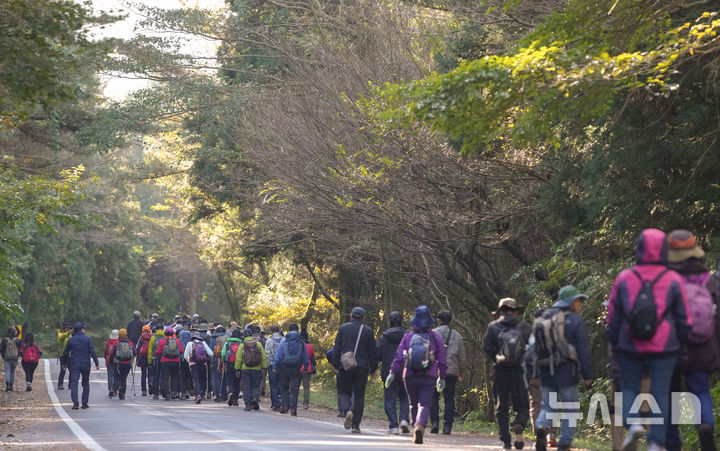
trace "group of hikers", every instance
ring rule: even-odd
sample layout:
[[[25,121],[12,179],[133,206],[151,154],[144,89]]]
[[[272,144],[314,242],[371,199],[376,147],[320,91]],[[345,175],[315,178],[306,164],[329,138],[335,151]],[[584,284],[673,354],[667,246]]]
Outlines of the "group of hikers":
[[[612,450],[635,450],[639,439],[647,433],[648,451],[681,450],[682,442],[677,424],[671,424],[671,392],[681,392],[683,377],[688,391],[699,399],[698,443],[702,451],[716,451],[710,375],[720,368],[720,326],[715,309],[720,296],[720,278],[703,264],[704,253],[690,231],[645,229],[636,244],[636,265],[619,273],[606,302],[606,327],[614,392],[621,392],[622,424],[612,424]],[[235,407],[242,398],[245,411],[257,411],[268,381],[271,410],[297,417],[299,386],[304,385],[303,408],[308,409],[310,377],[316,372],[316,355],[306,331],[293,322],[284,333],[274,325],[267,336],[263,327],[251,323],[243,328],[231,321],[228,328],[196,316],[179,315],[169,324],[154,314],[145,322],[137,311],[126,328],[112,331],[105,346],[109,398],[125,399],[128,374],[139,366],[141,395],[165,400],[194,398],[195,404],[211,398]],[[551,306],[524,315],[524,308],[512,297],[498,300],[497,319],[489,324],[482,339],[483,350],[494,367],[493,389],[496,420],[503,449],[524,448],[526,423],[532,422],[536,450],[571,449],[579,405],[579,386],[593,387],[591,348],[586,324],[580,313],[587,296],[570,284],[560,289]],[[338,415],[351,433],[360,433],[368,379],[379,367],[384,386],[384,404],[390,434],[412,433],[413,443],[423,443],[425,432],[451,434],[455,415],[455,389],[468,367],[463,336],[453,328],[453,313],[445,309],[433,316],[428,306],[418,306],[412,318],[410,331],[403,326],[403,314],[394,311],[388,315],[389,327],[376,339],[372,329],[364,324],[365,312],[361,307],[352,308],[349,321],[340,326],[333,347],[324,354],[336,373]],[[64,347],[57,389],[63,389],[65,369],[69,368],[72,409],[88,408],[90,362],[100,367],[91,339],[84,333],[84,324],[78,323],[58,331],[58,342]],[[18,357],[22,358],[31,390],[32,373],[41,353],[28,333],[23,341],[15,339],[15,328],[0,343],[9,391]],[[651,409],[636,415],[636,401],[641,393],[652,397]],[[78,401],[78,380],[82,379],[82,406]],[[440,429],[440,398],[446,407]],[[511,423],[510,404],[516,413]],[[648,421],[635,421],[637,415]]]
[[[26,391],[32,391],[32,385],[34,374],[43,353],[35,341],[32,333],[27,333],[21,338],[19,338],[20,332],[18,328],[14,326],[9,326],[7,330],[7,335],[0,342],[0,356],[2,357],[4,364],[6,388],[6,392],[14,392],[15,373],[19,359],[24,372],[26,380]]]

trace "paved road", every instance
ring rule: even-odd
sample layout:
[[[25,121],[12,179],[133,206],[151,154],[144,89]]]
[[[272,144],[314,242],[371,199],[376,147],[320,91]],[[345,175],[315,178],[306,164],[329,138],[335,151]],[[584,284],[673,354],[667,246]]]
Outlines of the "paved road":
[[[290,448],[294,450],[335,450],[343,448],[388,450],[419,449],[419,445],[413,445],[409,436],[387,436],[384,430],[363,427],[363,434],[349,434],[335,418],[327,417],[323,420],[303,418],[303,410],[295,418],[273,412],[244,412],[241,407],[229,408],[226,404],[205,401],[198,406],[190,401],[174,400],[170,401],[158,400],[140,396],[139,383],[136,389],[139,396],[132,396],[131,375],[128,379],[128,393],[125,400],[108,399],[105,368],[101,365],[100,370],[91,370],[90,409],[71,411],[70,390],[54,391],[65,413],[102,448],[109,450],[148,449],[159,444],[172,447],[166,449],[197,449],[198,445],[214,445],[214,449],[275,450],[279,448]],[[498,449],[498,446],[477,445],[477,439],[470,438],[433,436],[427,439],[423,449]],[[50,366],[53,381],[57,381],[58,365],[54,359]]]

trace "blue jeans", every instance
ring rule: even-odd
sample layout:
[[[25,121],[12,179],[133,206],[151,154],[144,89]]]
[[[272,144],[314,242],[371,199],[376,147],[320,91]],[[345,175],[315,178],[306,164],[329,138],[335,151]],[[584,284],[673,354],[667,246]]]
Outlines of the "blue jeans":
[[[6,384],[14,384],[15,375],[15,371],[17,366],[18,360],[5,360],[4,363],[5,374],[5,378]]]
[[[670,421],[670,384],[677,358],[675,355],[667,356],[646,355],[637,357],[618,352],[617,357],[621,371],[622,399],[622,410],[624,425],[628,427],[629,412],[637,396],[640,392],[640,382],[645,369],[647,370],[651,381],[650,388],[650,393],[660,409],[660,413],[651,412],[647,417],[648,419],[659,418],[663,421],[659,424],[651,424],[647,436],[647,441],[663,447],[666,442],[666,426]],[[641,416],[633,414],[632,420]]]
[[[280,391],[280,387],[279,374],[271,369],[273,368],[269,368],[268,373],[268,377],[270,388],[270,393],[271,407],[281,407]]]
[[[685,374],[687,389],[688,391],[698,397],[701,406],[700,419],[700,424],[705,424],[713,426],[715,422],[713,410],[713,400],[710,391],[709,375],[705,372],[690,372]],[[680,434],[678,425],[672,424],[667,425],[666,445],[682,445],[682,440]],[[677,381],[673,383],[673,391],[681,391],[680,382],[680,375],[677,375]]]
[[[222,370],[217,368],[218,362],[216,358],[212,368],[214,381],[213,385],[215,396],[227,396],[227,391],[225,382],[223,379],[223,375]]]
[[[399,420],[409,422],[409,402],[407,397],[407,393],[403,385],[401,380],[395,380],[389,388],[384,389],[384,404],[385,412],[388,418],[390,429],[398,428],[399,424]],[[398,403],[399,405],[399,417],[398,414]]]
[[[87,406],[89,399],[89,385],[90,367],[74,366],[76,367],[70,367],[69,376],[69,381],[71,392],[71,398],[73,405],[78,406],[78,382],[82,377],[82,404]]]
[[[544,428],[547,430],[554,426],[553,418],[560,418],[562,413],[570,413],[569,417],[561,419],[561,425],[560,434],[558,438],[558,445],[569,446],[572,442],[574,431],[576,427],[576,421],[573,415],[578,413],[579,407],[578,399],[579,401],[578,385],[573,386],[563,387],[559,389],[545,386],[541,386],[542,398],[542,406],[541,411],[535,423],[536,428]],[[551,406],[550,397],[551,393],[557,393],[556,401],[564,403],[578,403],[576,408],[558,408],[558,406]]]

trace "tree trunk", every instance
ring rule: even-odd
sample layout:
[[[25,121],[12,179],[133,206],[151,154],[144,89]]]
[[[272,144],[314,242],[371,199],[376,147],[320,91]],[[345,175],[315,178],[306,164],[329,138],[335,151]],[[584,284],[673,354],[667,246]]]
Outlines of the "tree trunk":
[[[304,315],[300,322],[301,330],[306,329],[309,323],[314,315],[315,311],[315,307],[319,294],[318,284],[314,282],[313,287],[312,294]]]

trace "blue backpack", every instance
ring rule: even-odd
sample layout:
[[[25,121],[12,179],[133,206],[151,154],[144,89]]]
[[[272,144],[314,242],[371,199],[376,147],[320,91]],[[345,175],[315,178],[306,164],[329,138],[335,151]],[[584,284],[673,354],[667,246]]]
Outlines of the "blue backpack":
[[[184,349],[187,345],[190,341],[192,337],[192,333],[188,330],[181,330],[178,335],[178,337]]]
[[[406,365],[414,372],[419,372],[428,370],[434,362],[435,358],[434,353],[431,349],[430,344],[430,334],[426,333],[413,333],[407,353],[407,360]]]
[[[305,345],[299,334],[289,334],[289,336],[285,338],[285,343],[283,355],[281,359],[281,364],[287,366],[301,366],[302,362],[302,352]]]

